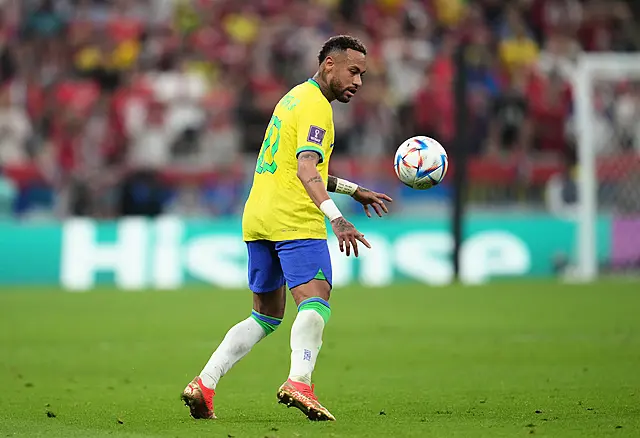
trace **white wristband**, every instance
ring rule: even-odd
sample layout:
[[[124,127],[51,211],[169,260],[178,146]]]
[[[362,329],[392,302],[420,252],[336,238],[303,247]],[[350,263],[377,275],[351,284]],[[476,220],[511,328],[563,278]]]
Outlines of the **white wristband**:
[[[333,200],[329,199],[324,201],[320,205],[320,209],[330,221],[332,221],[337,218],[342,217],[342,214],[338,208],[335,204]]]
[[[336,188],[335,192],[341,194],[346,194],[351,196],[355,193],[358,188],[358,185],[354,183],[344,179],[336,178]]]

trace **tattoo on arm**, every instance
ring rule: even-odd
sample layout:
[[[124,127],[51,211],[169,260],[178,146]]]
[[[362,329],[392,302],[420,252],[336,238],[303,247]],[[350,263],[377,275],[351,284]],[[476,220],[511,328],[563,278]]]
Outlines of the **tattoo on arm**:
[[[358,190],[362,192],[370,192],[372,191],[364,187],[360,186],[358,186]]]
[[[329,175],[328,177],[327,184],[327,191],[330,192],[335,192],[337,187],[337,177]]]
[[[306,181],[306,184],[317,183],[321,183],[323,182],[321,176],[317,175],[313,177]]]

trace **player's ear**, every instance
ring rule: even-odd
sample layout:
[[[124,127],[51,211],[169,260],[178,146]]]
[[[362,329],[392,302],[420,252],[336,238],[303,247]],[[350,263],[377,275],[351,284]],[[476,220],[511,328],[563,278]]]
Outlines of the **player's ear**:
[[[335,62],[332,56],[327,56],[325,59],[325,69],[329,71],[332,69],[335,64]]]

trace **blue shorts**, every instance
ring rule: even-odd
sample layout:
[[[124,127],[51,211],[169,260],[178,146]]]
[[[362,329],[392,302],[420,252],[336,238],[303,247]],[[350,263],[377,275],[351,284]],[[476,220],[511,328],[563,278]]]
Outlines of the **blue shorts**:
[[[275,242],[263,240],[246,242],[248,250],[248,268],[249,286],[253,293],[263,293],[275,290],[286,284],[291,289],[315,279],[326,280],[331,286],[332,282],[332,274],[331,263],[327,241],[319,239],[301,239]]]

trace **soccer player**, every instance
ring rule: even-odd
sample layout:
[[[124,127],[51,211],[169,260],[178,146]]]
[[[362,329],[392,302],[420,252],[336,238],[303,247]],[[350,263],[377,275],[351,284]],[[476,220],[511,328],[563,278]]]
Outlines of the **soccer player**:
[[[218,380],[257,343],[277,329],[284,316],[287,285],[298,307],[298,313],[291,330],[291,360],[289,377],[278,390],[277,397],[281,403],[298,408],[312,420],[335,420],[334,416],[320,404],[311,385],[311,378],[322,343],[323,330],[331,315],[329,300],[332,282],[332,271],[324,216],[329,219],[342,253],[358,255],[358,241],[370,249],[369,243],[341,213],[329,196],[327,191],[350,195],[364,206],[365,213],[371,218],[370,207],[380,216],[388,211],[384,201],[392,201],[387,195],[370,191],[351,182],[328,175],[328,164],[334,142],[334,128],[331,101],[349,102],[361,86],[366,67],[366,48],[357,38],[341,35],[326,40],[319,54],[319,68],[313,78],[293,88],[278,102],[266,131],[257,162],[253,183],[243,214],[243,238],[247,243],[249,262],[249,284],[253,294],[253,310],[250,316],[230,329],[202,371],[183,391],[182,398],[194,419],[214,419],[213,397]]]

